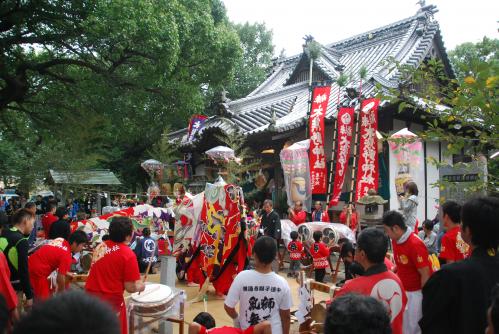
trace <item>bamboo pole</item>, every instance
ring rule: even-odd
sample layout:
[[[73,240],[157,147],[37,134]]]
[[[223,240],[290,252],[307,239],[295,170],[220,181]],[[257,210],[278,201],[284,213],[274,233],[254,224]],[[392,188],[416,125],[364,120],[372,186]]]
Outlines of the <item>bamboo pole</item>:
[[[338,128],[338,123],[337,116],[336,118],[333,125],[334,130],[333,131],[333,138],[332,145],[331,158],[331,162],[329,172],[329,176],[328,187],[326,203],[328,205],[330,200],[333,182],[333,176],[335,169],[333,168],[335,165],[335,159],[334,161],[337,145],[336,146]],[[339,109],[339,104],[338,106],[338,111]]]
[[[353,154],[352,173],[351,178],[350,189],[349,202],[351,203],[353,200],[353,194],[354,188],[357,169],[356,163],[357,164],[358,147],[359,135],[359,131],[361,119],[361,100],[359,100],[359,111],[357,115],[354,113],[354,120],[356,115],[357,116],[356,122],[355,127],[355,133],[354,150]]]

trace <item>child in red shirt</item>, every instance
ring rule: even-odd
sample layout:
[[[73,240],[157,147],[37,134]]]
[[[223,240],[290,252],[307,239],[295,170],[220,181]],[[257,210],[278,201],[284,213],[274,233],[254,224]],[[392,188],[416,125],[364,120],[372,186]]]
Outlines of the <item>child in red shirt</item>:
[[[138,265],[134,252],[130,249],[128,245],[132,239],[133,227],[132,221],[127,217],[120,216],[112,218],[109,228],[109,235],[110,239],[100,244],[94,251],[91,268],[89,274],[85,287],[86,291],[109,303],[119,315],[121,322],[121,328],[122,334],[127,334],[127,322],[125,301],[123,296],[124,290],[131,293],[144,291],[145,286],[140,277]]]
[[[287,249],[289,253],[290,263],[290,271],[287,276],[290,277],[297,277],[300,269],[301,260],[303,255],[303,244],[298,240],[298,232],[293,230],[290,234],[292,241],[288,243]]]
[[[330,251],[328,247],[321,241],[323,235],[321,231],[315,231],[313,234],[313,238],[315,242],[311,245],[310,252],[313,259],[313,265],[315,273],[315,281],[319,282],[323,282],[326,273],[326,269],[329,265],[329,261]]]
[[[84,246],[88,242],[87,235],[82,231],[76,231],[70,236],[69,241],[59,237],[50,241],[46,244],[37,250],[29,257],[28,262],[29,276],[34,292],[34,297],[36,301],[42,301],[48,298],[51,294],[48,277],[53,271],[57,270],[57,291],[62,292],[66,287],[66,275],[70,269],[72,261],[72,253],[76,253],[81,252]]]
[[[254,326],[251,326],[245,330],[240,329],[240,328],[224,326],[219,328],[215,328],[215,320],[209,313],[205,312],[201,312],[194,318],[192,323],[189,326],[189,334],[256,334],[272,334],[270,321],[264,321]]]

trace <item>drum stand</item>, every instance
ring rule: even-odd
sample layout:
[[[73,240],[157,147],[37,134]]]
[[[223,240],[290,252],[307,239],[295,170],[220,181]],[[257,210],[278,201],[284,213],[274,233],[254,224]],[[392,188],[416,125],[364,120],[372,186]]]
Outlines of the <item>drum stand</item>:
[[[144,316],[140,315],[135,312],[135,305],[140,306],[140,304],[131,303],[127,311],[129,319],[128,321],[129,325],[128,332],[130,334],[148,334],[152,332],[150,328],[151,325],[157,322],[160,327],[165,324],[165,322],[175,323],[179,325],[179,334],[184,334],[184,316],[185,292],[179,289],[173,288],[173,291],[175,295],[172,308],[161,314]]]

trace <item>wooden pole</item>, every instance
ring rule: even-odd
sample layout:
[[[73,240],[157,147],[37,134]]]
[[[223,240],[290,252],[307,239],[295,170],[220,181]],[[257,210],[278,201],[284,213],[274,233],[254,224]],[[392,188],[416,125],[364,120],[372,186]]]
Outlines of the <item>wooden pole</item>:
[[[353,156],[352,171],[350,189],[349,202],[351,203],[353,200],[353,194],[355,182],[357,168],[356,164],[357,164],[358,147],[359,135],[359,131],[361,119],[361,102],[362,102],[359,98],[359,111],[357,115],[354,112],[354,120],[356,115],[358,117],[357,118],[355,126],[355,134],[354,149]]]
[[[336,149],[337,145],[336,144],[338,129],[337,130],[338,124],[337,116],[336,118],[333,125],[334,130],[333,131],[333,139],[332,143],[331,160],[330,168],[329,172],[329,176],[328,189],[327,194],[326,205],[328,205],[330,200],[333,182],[334,178],[333,177],[335,162],[334,158],[335,158]],[[339,109],[339,104],[338,106],[338,111]]]

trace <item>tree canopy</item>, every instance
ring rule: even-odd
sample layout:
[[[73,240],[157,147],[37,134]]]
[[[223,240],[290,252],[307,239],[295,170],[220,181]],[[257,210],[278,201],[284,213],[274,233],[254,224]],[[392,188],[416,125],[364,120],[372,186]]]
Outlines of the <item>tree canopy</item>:
[[[471,157],[471,162],[460,162],[460,167],[466,169],[486,159],[489,172],[486,178],[481,178],[467,189],[469,192],[484,191],[495,193],[499,192],[498,166],[497,159],[490,159],[491,153],[499,151],[499,101],[497,93],[499,86],[499,62],[497,50],[499,40],[490,40],[486,38],[480,43],[465,43],[456,47],[450,54],[452,63],[457,75],[457,79],[450,79],[445,72],[442,62],[436,59],[430,59],[417,68],[407,67],[400,67],[402,83],[398,88],[384,95],[394,103],[399,103],[399,110],[412,110],[420,116],[426,123],[425,129],[417,133],[424,139],[438,141],[446,144],[446,151],[448,155],[454,155]],[[453,185],[441,181],[440,186],[444,187]],[[441,164],[434,159],[430,159],[429,163]]]
[[[173,128],[183,127],[189,115],[203,110],[206,98],[204,87],[222,85],[232,79],[235,67],[242,55],[238,34],[228,20],[223,4],[218,0],[124,1],[85,0],[23,1],[5,0],[0,5],[0,44],[1,48],[0,69],[0,157],[2,174],[33,180],[36,174],[45,173],[48,168],[79,168],[96,166],[109,167],[121,174],[123,180],[131,186],[144,182],[145,174],[140,170],[139,161],[158,140],[167,124]]]

